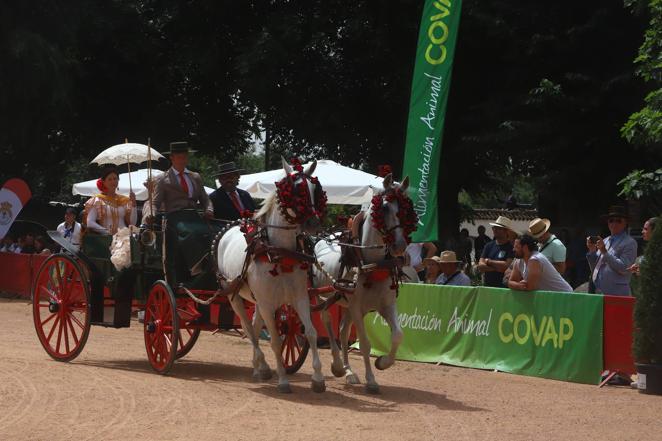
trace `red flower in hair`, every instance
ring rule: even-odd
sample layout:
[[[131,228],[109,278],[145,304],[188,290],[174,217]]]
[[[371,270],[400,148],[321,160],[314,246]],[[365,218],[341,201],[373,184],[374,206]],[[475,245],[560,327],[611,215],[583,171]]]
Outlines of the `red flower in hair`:
[[[392,173],[392,169],[390,165],[378,165],[378,171],[377,173],[379,177],[386,177],[387,175]]]
[[[96,181],[96,185],[99,191],[103,193],[106,193],[107,190],[102,179],[100,178]]]

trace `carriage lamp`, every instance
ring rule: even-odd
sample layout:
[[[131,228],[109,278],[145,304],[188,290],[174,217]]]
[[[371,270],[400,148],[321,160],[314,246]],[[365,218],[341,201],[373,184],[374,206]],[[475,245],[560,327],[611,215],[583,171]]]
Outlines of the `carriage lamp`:
[[[49,306],[48,308],[50,313],[55,313],[59,311],[59,303],[55,300],[51,298],[49,301]]]

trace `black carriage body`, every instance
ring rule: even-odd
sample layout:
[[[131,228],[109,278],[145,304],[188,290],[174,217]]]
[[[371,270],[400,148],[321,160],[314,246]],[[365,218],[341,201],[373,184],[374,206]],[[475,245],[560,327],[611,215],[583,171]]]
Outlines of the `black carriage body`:
[[[183,286],[189,289],[214,291],[218,288],[211,251],[212,240],[224,225],[214,221],[205,221],[196,210],[182,210],[159,217],[153,229],[142,229],[131,234],[130,238],[131,256],[131,267],[118,271],[111,261],[110,249],[113,236],[88,232],[83,236],[81,250],[74,253],[85,269],[90,284],[91,298],[91,324],[119,328],[129,326],[132,309],[135,305],[140,309],[145,303],[152,285],[158,280],[166,280],[176,294],[179,286]],[[69,251],[73,251],[55,234],[50,235]]]

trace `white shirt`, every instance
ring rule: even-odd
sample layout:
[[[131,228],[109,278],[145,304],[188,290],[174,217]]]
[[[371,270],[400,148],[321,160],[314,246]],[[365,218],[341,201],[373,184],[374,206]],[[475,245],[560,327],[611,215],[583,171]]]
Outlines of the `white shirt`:
[[[571,286],[567,283],[548,259],[541,253],[536,251],[531,254],[529,261],[533,260],[538,261],[541,267],[541,273],[537,289],[543,291],[572,292],[573,290]],[[527,265],[523,259],[518,259],[517,262],[521,274],[523,279],[526,280],[528,271]]]
[[[77,249],[80,247],[81,233],[81,224],[77,222],[74,222],[73,232],[67,237],[65,237],[66,229],[66,223],[64,222],[57,226],[57,231]]]
[[[423,243],[415,243],[411,242],[407,247],[405,251],[409,258],[409,266],[414,267],[414,268],[421,264],[423,259],[422,256]]]

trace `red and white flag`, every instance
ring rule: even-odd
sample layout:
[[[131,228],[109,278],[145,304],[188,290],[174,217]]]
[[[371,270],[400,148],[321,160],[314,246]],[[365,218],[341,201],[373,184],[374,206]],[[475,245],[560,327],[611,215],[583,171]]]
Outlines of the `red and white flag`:
[[[21,179],[14,178],[6,181],[0,192],[0,238],[4,238],[16,217],[32,196],[31,192],[27,184]]]

